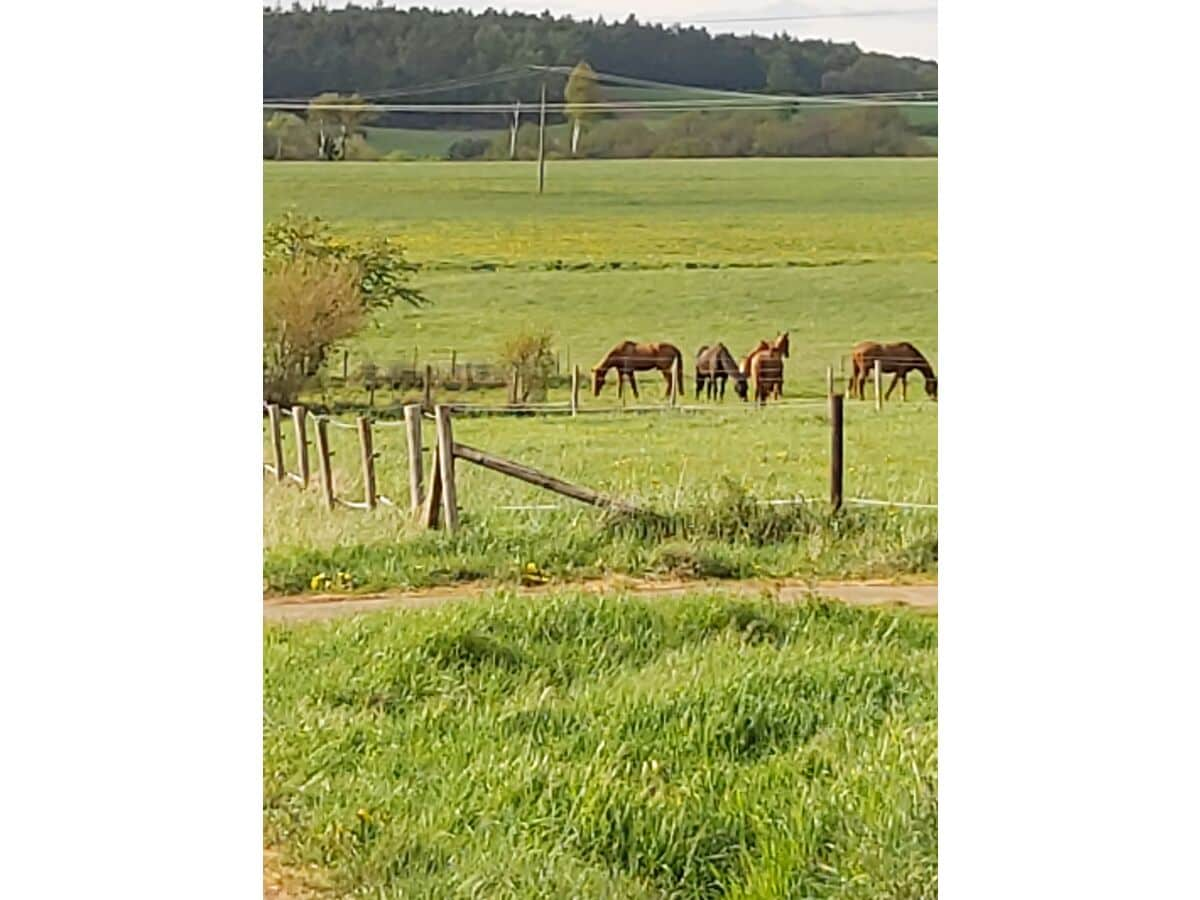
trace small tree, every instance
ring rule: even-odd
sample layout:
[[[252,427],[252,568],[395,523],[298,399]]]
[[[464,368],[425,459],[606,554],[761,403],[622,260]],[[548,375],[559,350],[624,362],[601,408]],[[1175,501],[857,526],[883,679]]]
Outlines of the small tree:
[[[307,380],[318,372],[330,349],[357,331],[374,311],[388,307],[398,300],[417,307],[427,302],[422,294],[407,283],[416,267],[406,261],[400,248],[384,238],[365,243],[337,242],[322,221],[288,212],[281,220],[268,224],[264,230],[264,386],[268,399],[289,403]]]
[[[528,331],[511,336],[503,341],[500,348],[500,359],[506,370],[510,372],[515,368],[521,389],[517,398],[522,402],[529,401],[536,390],[539,399],[544,398],[546,385],[554,370],[555,361],[552,349],[553,335],[544,331]]]
[[[342,95],[327,91],[310,100],[307,119],[318,131],[318,158],[334,160],[346,158],[347,142],[355,136],[365,137],[364,125],[375,118],[375,114],[363,98],[356,94]]]
[[[572,121],[571,154],[576,155],[582,124],[585,119],[593,119],[598,116],[599,111],[586,105],[601,102],[602,96],[595,72],[586,61],[582,61],[575,66],[570,75],[565,90],[566,114]]]
[[[362,326],[367,314],[360,297],[359,270],[356,265],[333,259],[308,259],[276,261],[264,274],[263,303],[264,338],[263,346],[264,396],[268,402],[292,403],[312,372],[313,361],[322,357],[329,346],[352,335]]]

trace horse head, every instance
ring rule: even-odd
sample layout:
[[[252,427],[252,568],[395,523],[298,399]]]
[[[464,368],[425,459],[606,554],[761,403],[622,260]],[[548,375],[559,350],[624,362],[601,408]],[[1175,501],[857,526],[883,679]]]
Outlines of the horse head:
[[[785,331],[777,336],[771,345],[771,349],[781,353],[783,357],[788,357],[790,348],[789,339],[789,332]]]
[[[606,369],[600,367],[596,367],[592,369],[593,392],[594,396],[599,396],[605,382]]]
[[[735,391],[742,401],[748,401],[748,382],[744,377],[739,379],[735,379]]]
[[[925,379],[925,387],[927,395],[935,401],[937,400],[937,380],[936,376],[932,376]]]

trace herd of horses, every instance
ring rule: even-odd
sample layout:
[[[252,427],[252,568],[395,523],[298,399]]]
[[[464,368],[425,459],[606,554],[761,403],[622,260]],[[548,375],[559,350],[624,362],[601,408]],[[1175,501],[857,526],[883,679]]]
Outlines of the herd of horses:
[[[762,405],[771,399],[783,399],[784,360],[790,353],[789,333],[784,331],[771,340],[761,340],[739,364],[724,343],[702,346],[697,353],[695,368],[696,399],[704,391],[708,399],[723,399],[727,382],[733,380],[735,393],[745,402],[753,385],[755,402]],[[634,372],[658,370],[664,377],[668,397],[674,389],[677,396],[683,393],[683,355],[675,345],[663,342],[644,343],[627,340],[615,345],[592,370],[593,394],[599,397],[609,371],[616,369],[619,391],[627,379],[635,399],[639,396]],[[920,351],[909,342],[885,343],[864,340],[853,347],[850,355],[852,367],[847,394],[852,398],[865,399],[865,384],[877,361],[883,373],[893,376],[884,398],[889,398],[898,383],[906,393],[908,373],[916,371],[923,375],[926,392],[932,399],[937,400],[937,380],[932,366]]]

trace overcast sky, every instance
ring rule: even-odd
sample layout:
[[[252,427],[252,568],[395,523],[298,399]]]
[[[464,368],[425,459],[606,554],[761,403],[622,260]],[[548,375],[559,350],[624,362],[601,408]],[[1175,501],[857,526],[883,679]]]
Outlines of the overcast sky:
[[[910,0],[828,0],[748,2],[740,7],[734,0],[655,0],[633,4],[619,0],[599,0],[595,2],[503,2],[469,2],[423,3],[418,0],[402,0],[397,7],[426,6],[437,9],[462,8],[481,12],[489,7],[537,14],[547,9],[554,15],[568,15],[581,20],[602,15],[606,21],[624,20],[632,11],[639,21],[704,25],[710,33],[771,34],[785,30],[794,37],[854,41],[863,49],[937,59],[936,1]],[[344,6],[347,0],[329,0],[324,4],[331,9]],[[713,22],[717,19],[742,19],[746,22]],[[844,18],[825,18],[848,13],[860,15]],[[358,0],[359,5],[372,6],[374,0]],[[758,16],[768,20],[749,21]],[[773,19],[795,16],[794,20]],[[392,0],[385,0],[385,5],[393,5]],[[802,16],[822,16],[807,19]]]

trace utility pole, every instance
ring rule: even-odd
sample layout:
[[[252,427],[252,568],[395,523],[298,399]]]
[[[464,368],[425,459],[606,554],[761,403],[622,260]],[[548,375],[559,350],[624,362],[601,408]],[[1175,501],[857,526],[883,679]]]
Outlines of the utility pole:
[[[516,160],[517,137],[519,125],[520,107],[520,101],[518,100],[514,107],[512,124],[510,129],[511,133],[510,140],[510,160]]]
[[[544,189],[545,145],[546,88],[546,84],[544,76],[541,88],[541,99],[539,121],[538,175],[538,194],[542,194]]]

